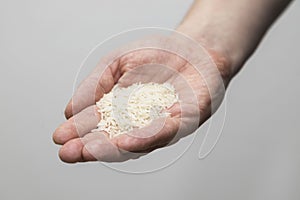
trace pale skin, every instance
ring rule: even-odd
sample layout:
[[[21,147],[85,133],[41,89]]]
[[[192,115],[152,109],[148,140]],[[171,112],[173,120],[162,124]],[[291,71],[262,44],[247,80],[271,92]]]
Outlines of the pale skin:
[[[213,100],[209,94],[207,83],[204,79],[213,79],[215,74],[209,72],[202,77],[196,73],[195,68],[183,59],[173,54],[157,50],[140,50],[117,58],[104,72],[100,78],[101,71],[98,65],[93,73],[83,81],[66,107],[65,114],[67,120],[56,129],[53,135],[53,139],[55,143],[62,145],[59,154],[62,161],[70,163],[93,161],[97,160],[111,162],[118,162],[138,157],[154,150],[168,145],[175,136],[179,128],[180,121],[184,117],[184,136],[192,133],[194,129],[186,128],[195,125],[195,117],[199,111],[200,117],[196,128],[206,121],[212,114],[210,106]],[[271,25],[289,4],[290,0],[206,0],[196,0],[183,20],[176,30],[192,38],[203,46],[216,64],[226,88],[230,81],[235,76],[256,48],[265,33]],[[171,116],[167,118],[163,127],[157,134],[145,138],[135,137],[126,134],[112,139],[108,138],[107,133],[100,131],[91,133],[92,129],[96,128],[97,123],[100,119],[100,115],[97,111],[94,104],[117,83],[127,85],[137,79],[157,79],[170,82],[176,85],[179,73],[184,78],[192,89],[197,100],[196,104],[189,103],[185,108],[186,112],[179,109],[176,105],[170,108]],[[134,69],[141,65],[153,63],[166,65],[178,73],[172,74],[153,74],[153,70],[149,71],[145,70],[135,73]],[[181,94],[186,93],[184,88],[178,88],[177,92]],[[218,93],[214,98],[222,99],[224,93]],[[104,65],[109,56],[100,60],[100,64]],[[209,86],[216,89],[221,86],[217,84]],[[139,152],[142,154],[128,154],[128,152]],[[164,41],[172,43],[172,39]]]

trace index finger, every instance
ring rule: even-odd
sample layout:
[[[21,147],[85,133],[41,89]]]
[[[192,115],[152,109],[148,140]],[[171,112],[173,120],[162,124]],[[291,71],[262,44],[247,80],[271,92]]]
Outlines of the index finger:
[[[68,103],[65,110],[65,116],[67,119],[78,113],[87,107],[92,105],[96,103],[105,93],[109,92],[120,77],[118,68],[119,62],[118,64],[118,59],[114,60],[115,53],[101,60],[95,69],[79,86],[74,93],[72,97]]]

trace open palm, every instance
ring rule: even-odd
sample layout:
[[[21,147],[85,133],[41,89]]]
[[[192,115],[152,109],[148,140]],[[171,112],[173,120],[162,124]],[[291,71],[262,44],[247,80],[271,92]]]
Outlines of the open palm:
[[[222,59],[211,51],[204,57],[199,58],[195,55],[200,61],[201,68],[200,69],[193,65],[186,59],[174,53],[159,49],[146,49],[140,49],[123,54],[113,53],[100,61],[99,65],[95,69],[80,85],[66,108],[65,113],[67,121],[58,127],[53,135],[55,143],[62,145],[59,153],[60,157],[63,161],[73,163],[73,162],[94,161],[98,160],[110,162],[121,161],[136,158],[158,148],[174,143],[183,137],[195,131],[203,122],[209,118],[213,111],[211,107],[212,102],[217,102],[217,107],[224,94],[221,89],[224,86],[217,79],[218,74],[213,70],[212,63],[216,63],[218,68],[222,70]],[[115,84],[125,87],[137,82],[143,82],[141,83],[154,82],[161,83],[168,82],[172,84],[179,96],[179,102],[167,110],[172,114],[163,120],[156,120],[148,126],[144,128],[138,129],[111,139],[109,138],[107,133],[103,131],[91,131],[97,127],[101,117],[97,110],[95,104],[104,94],[109,92]],[[213,60],[207,61],[212,58]]]

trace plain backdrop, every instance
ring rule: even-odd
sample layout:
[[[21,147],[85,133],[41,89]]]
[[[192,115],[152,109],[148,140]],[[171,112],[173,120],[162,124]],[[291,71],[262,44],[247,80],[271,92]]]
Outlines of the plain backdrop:
[[[57,125],[64,121],[63,110],[72,93],[74,79],[81,62],[94,46],[108,37],[121,31],[137,27],[154,26],[173,28],[178,24],[191,4],[192,0],[158,0],[146,1],[134,0],[130,1],[114,0],[110,1],[98,0],[85,1],[63,0],[42,1],[36,0],[21,1],[13,0],[0,0],[0,102],[0,153],[0,200],[35,199],[70,199],[74,200],[85,199],[141,199],[145,200],[160,199],[179,200],[183,199],[228,200],[265,200],[300,199],[300,125],[299,121],[300,107],[300,92],[299,79],[300,73],[299,36],[300,2],[296,0],[270,30],[257,50],[228,88],[227,97],[227,115],[222,137],[211,155],[202,161],[197,158],[202,135],[196,136],[195,142],[182,158],[169,167],[154,173],[139,175],[133,175],[116,172],[98,163],[90,163],[70,165],[60,161],[57,155],[58,147],[52,141],[51,136]]]

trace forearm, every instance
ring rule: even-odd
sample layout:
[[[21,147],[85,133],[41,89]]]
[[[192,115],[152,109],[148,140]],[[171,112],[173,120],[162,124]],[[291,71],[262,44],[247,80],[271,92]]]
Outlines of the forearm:
[[[211,50],[220,54],[226,58],[227,62],[226,67],[231,69],[227,69],[231,77],[236,74],[243,64],[251,55],[259,43],[261,39],[270,26],[283,11],[291,0],[195,0],[194,4],[182,22],[177,29],[179,31],[190,36]]]

